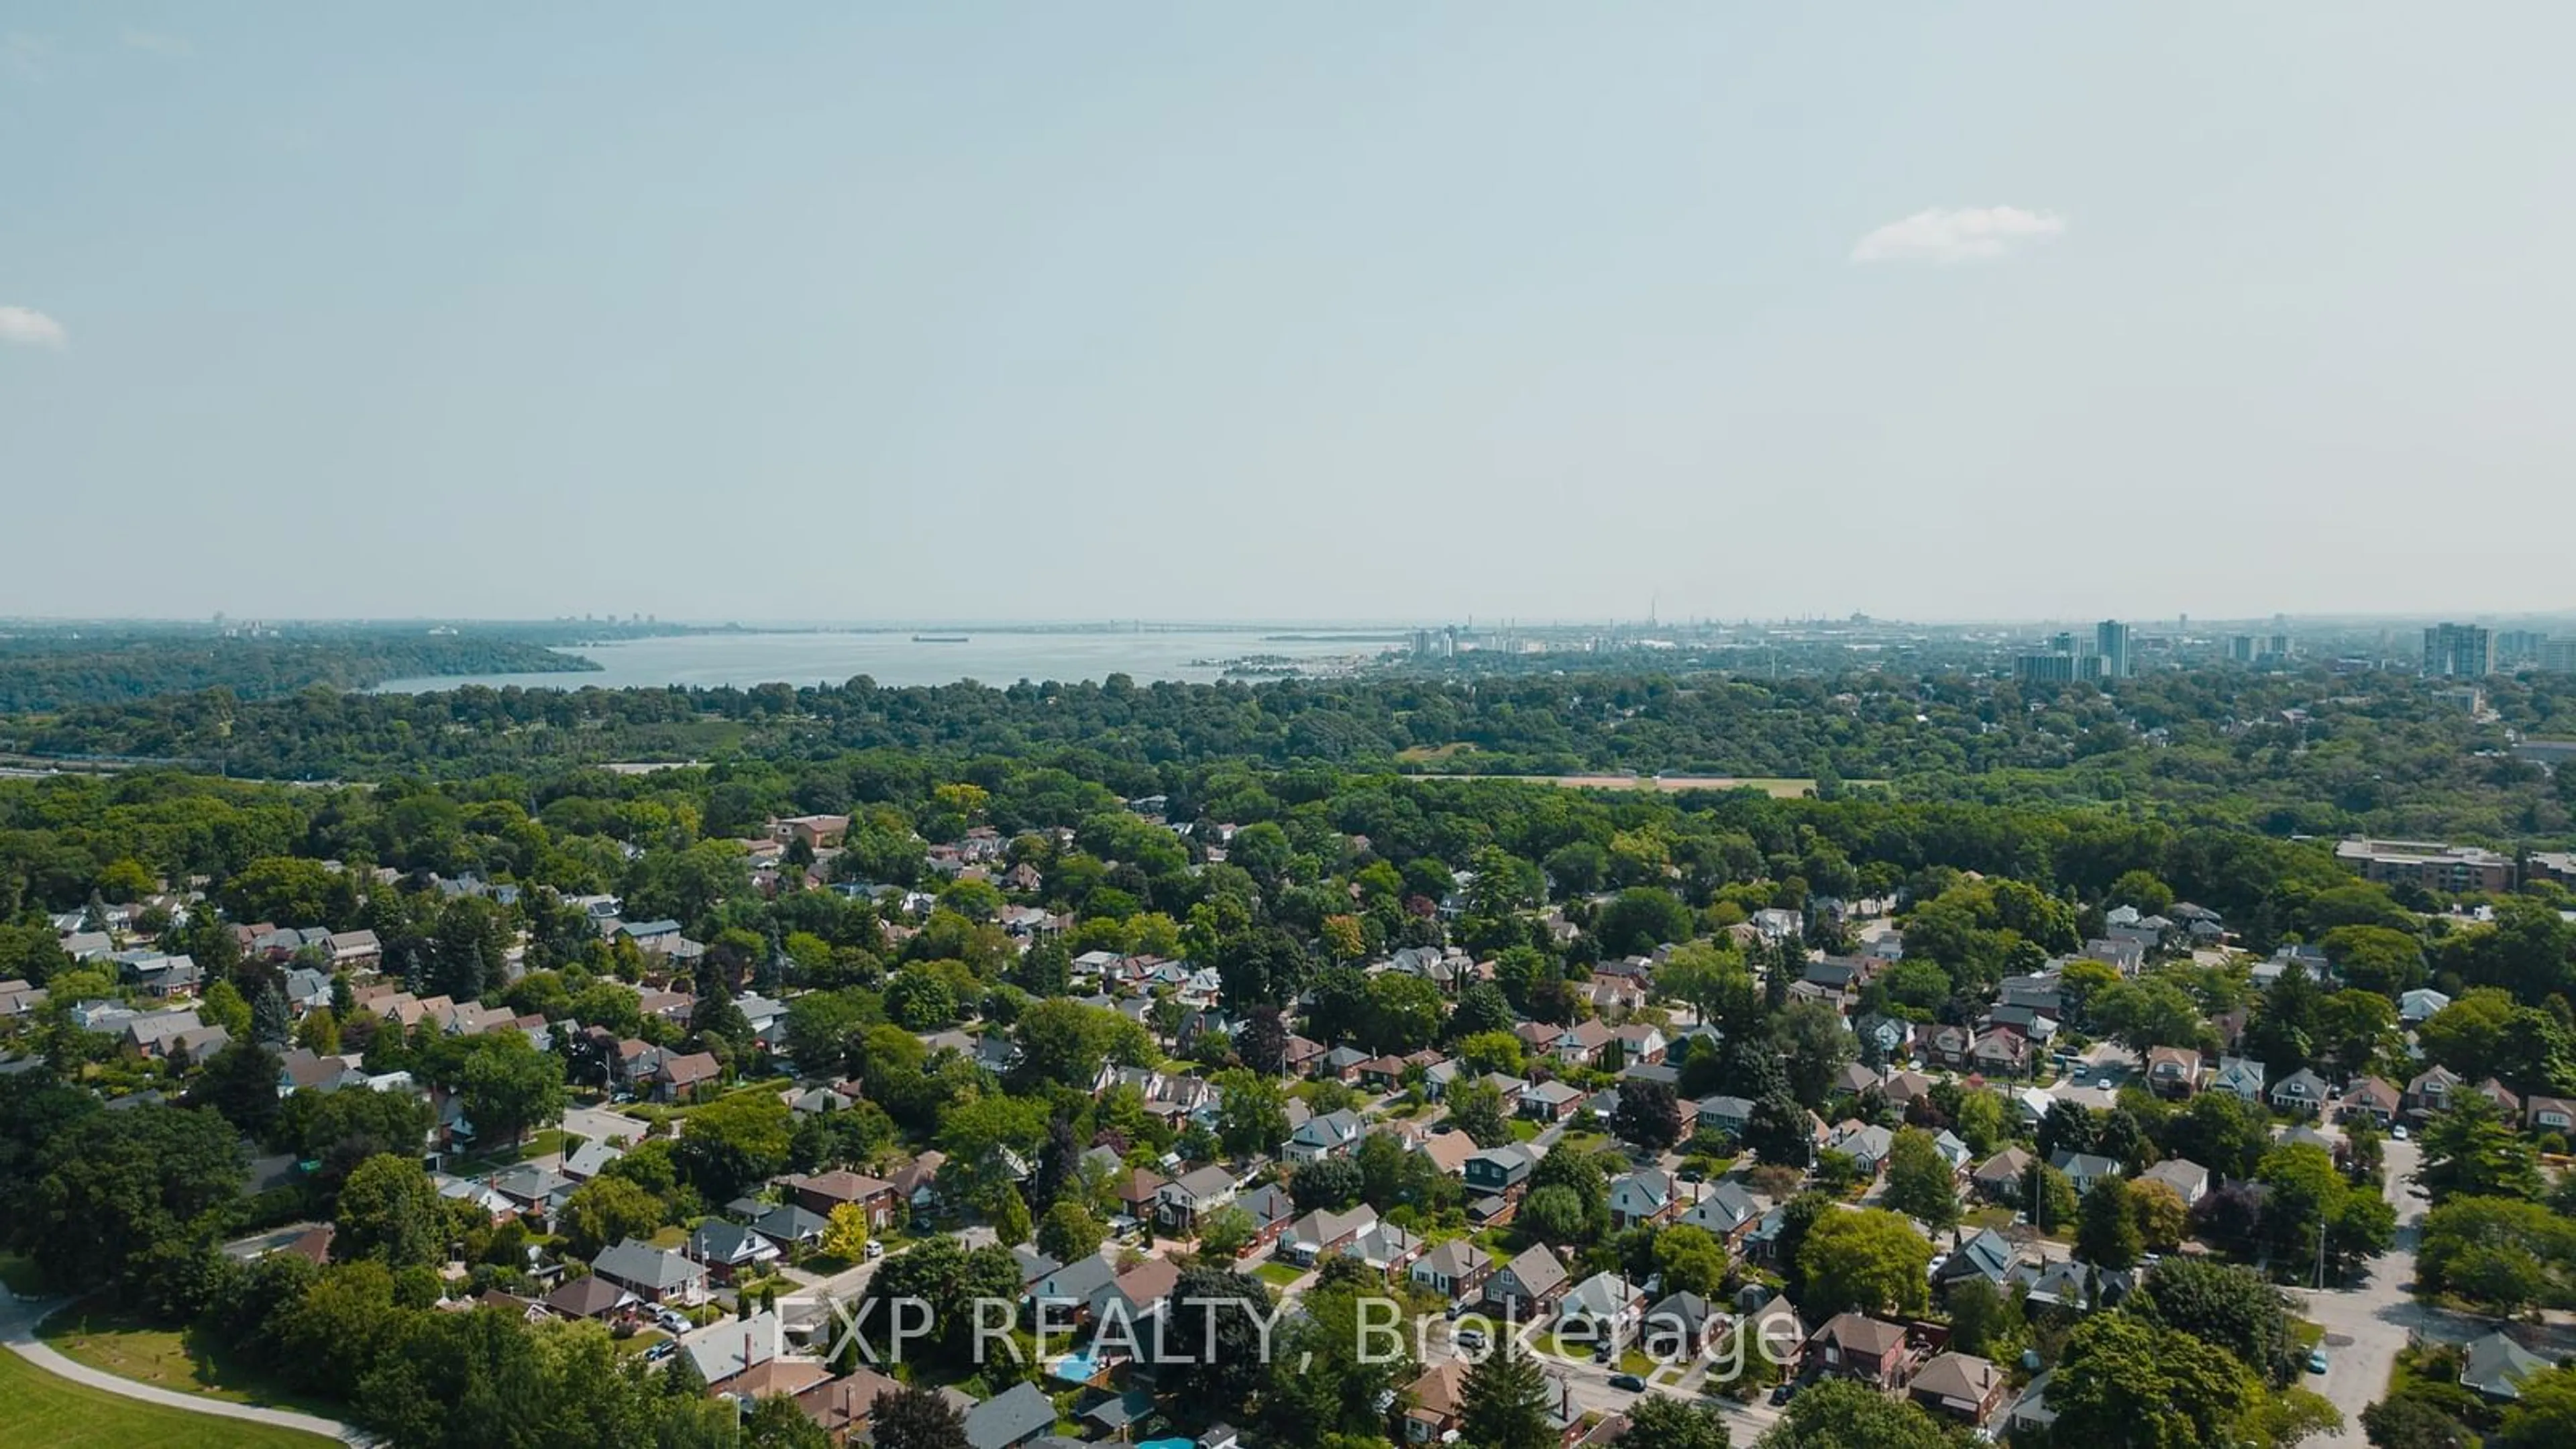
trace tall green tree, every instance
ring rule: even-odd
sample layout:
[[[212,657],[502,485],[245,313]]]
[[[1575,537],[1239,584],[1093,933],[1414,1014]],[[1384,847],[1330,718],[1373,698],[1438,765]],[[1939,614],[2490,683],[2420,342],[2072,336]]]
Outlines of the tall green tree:
[[[1468,1371],[1462,1389],[1460,1439],[1481,1449],[1556,1449],[1560,1439],[1548,1419],[1548,1387],[1536,1361],[1508,1341]]]
[[[235,1040],[209,1058],[186,1095],[187,1105],[210,1107],[250,1138],[266,1139],[280,1115],[281,1105],[277,1090],[283,1066],[277,1053],[254,1041]]]
[[[331,1253],[339,1260],[371,1259],[392,1269],[437,1265],[447,1259],[444,1203],[435,1185],[417,1159],[387,1154],[368,1159],[352,1172],[340,1192]]]
[[[2518,1398],[2506,1411],[2496,1431],[2485,1442],[2489,1449],[2555,1449],[2576,1442],[2576,1370],[2563,1365],[2524,1383]]]
[[[1959,1213],[1955,1175],[1947,1158],[1942,1155],[1932,1134],[1920,1128],[1905,1128],[1896,1133],[1889,1155],[1882,1205],[1907,1214],[1937,1230],[1947,1228],[1957,1221]]]
[[[1286,1094],[1276,1080],[1240,1068],[1219,1073],[1212,1079],[1219,1091],[1216,1132],[1226,1151],[1239,1158],[1280,1150],[1289,1134]]]
[[[963,1413],[938,1392],[926,1387],[904,1385],[879,1395],[870,1418],[870,1436],[878,1449],[969,1449]]]
[[[1813,1162],[1815,1146],[1808,1112],[1786,1091],[1756,1099],[1743,1136],[1744,1144],[1764,1163],[1803,1169]]]
[[[455,1050],[461,1058],[452,1071],[440,1069],[457,1089],[481,1143],[521,1142],[529,1131],[560,1119],[568,1099],[562,1058],[540,1051],[521,1032],[505,1031],[463,1039]]]
[[[1797,1255],[1806,1295],[1800,1302],[1804,1313],[1818,1321],[1847,1310],[1875,1314],[1920,1313],[1926,1305],[1931,1244],[1900,1214],[1877,1209],[1827,1212],[1809,1229]]]
[[[768,1092],[740,1092],[723,1097],[694,1109],[683,1122],[673,1159],[684,1176],[709,1203],[724,1203],[786,1168],[793,1141],[793,1115],[780,1097]]]
[[[1363,1324],[1374,1322],[1363,1302],[1383,1293],[1349,1281],[1325,1281],[1304,1295],[1299,1316],[1284,1326],[1268,1365],[1260,1398],[1262,1418],[1282,1443],[1336,1442],[1339,1435],[1361,1442],[1384,1434],[1387,1422],[1386,1404],[1420,1373],[1419,1366],[1403,1348],[1401,1334],[1391,1342],[1373,1342],[1363,1334]]]
[[[1498,1090],[1490,1084],[1476,1081],[1459,1083],[1448,1093],[1448,1120],[1481,1148],[1496,1147],[1513,1139],[1504,1115]]]
[[[1668,1083],[1630,1078],[1620,1083],[1619,1103],[1611,1122],[1613,1134],[1621,1141],[1659,1153],[1673,1146],[1681,1137],[1681,1113],[1675,1093]]]
[[[0,1230],[55,1286],[83,1288],[122,1280],[171,1244],[208,1243],[233,1226],[247,1170],[235,1130],[214,1112],[153,1105],[123,1111],[98,1111],[56,1120],[33,1160],[15,1211]]]
[[[1211,1418],[1238,1417],[1264,1376],[1259,1321],[1271,1311],[1268,1293],[1257,1281],[1224,1268],[1196,1267],[1181,1273],[1168,1300],[1166,1343],[1189,1346],[1192,1362],[1166,1368],[1161,1379],[1187,1412]]]
[[[569,1195],[557,1216],[557,1226],[570,1253],[585,1261],[628,1237],[650,1237],[662,1224],[667,1213],[663,1201],[634,1182],[620,1177],[603,1175],[582,1184]]]
[[[1859,1382],[1829,1379],[1811,1387],[1790,1403],[1779,1422],[1758,1441],[1760,1449],[1909,1449],[1961,1449],[1963,1436],[1913,1403],[1890,1398]]]
[[[2480,1093],[2458,1093],[2452,1106],[2426,1124],[2421,1138],[2423,1157],[2418,1179],[2437,1203],[2453,1197],[2538,1197],[2541,1188],[2536,1149],[2507,1123],[2498,1105]]]
[[[2142,1238],[2132,1206],[2128,1182],[2116,1176],[2098,1179],[2083,1196],[2079,1216],[2076,1246],[2076,1258],[2098,1269],[2115,1270],[2132,1267],[2142,1250]]]
[[[1687,1401],[1658,1393],[1641,1396],[1628,1410],[1630,1425],[1618,1442],[1632,1449],[1730,1449],[1733,1440],[1726,1420],[1714,1405]]]
[[[2262,1387],[2249,1369],[2224,1350],[2181,1332],[2162,1330],[2129,1313],[2113,1310],[2095,1313],[2078,1324],[2066,1342],[2048,1398],[2063,1442],[2133,1449],[2201,1449],[2226,1442],[2263,1402]]]
[[[2292,1334],[2290,1308],[2282,1293],[2249,1268],[2203,1259],[2173,1256],[2149,1270],[2138,1293],[2125,1306],[2154,1324],[2185,1332],[2230,1352],[2277,1386],[2290,1382],[2301,1360]]]

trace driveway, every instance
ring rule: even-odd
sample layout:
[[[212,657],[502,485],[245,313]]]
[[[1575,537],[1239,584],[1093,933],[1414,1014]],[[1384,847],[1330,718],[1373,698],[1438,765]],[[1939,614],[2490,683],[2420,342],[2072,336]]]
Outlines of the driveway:
[[[631,1144],[643,1139],[646,1129],[645,1123],[602,1107],[568,1107],[561,1127],[590,1141],[602,1142],[622,1136]]]
[[[18,1356],[46,1372],[117,1396],[192,1413],[256,1422],[286,1429],[298,1430],[355,1445],[368,1445],[375,1441],[350,1425],[312,1415],[221,1401],[146,1385],[76,1363],[36,1337],[35,1325],[52,1307],[48,1302],[22,1300],[0,1287],[0,1341]]]

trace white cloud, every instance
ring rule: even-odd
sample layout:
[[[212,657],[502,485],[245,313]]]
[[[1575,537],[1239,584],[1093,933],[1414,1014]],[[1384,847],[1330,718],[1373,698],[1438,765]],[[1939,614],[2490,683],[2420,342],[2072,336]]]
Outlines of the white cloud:
[[[193,43],[184,36],[126,26],[121,29],[121,40],[126,47],[166,56],[185,56],[193,54]]]
[[[1928,261],[1945,263],[1996,258],[2022,248],[2050,241],[2065,231],[2065,219],[2054,212],[2036,212],[2010,206],[1927,209],[1873,230],[1855,245],[1850,258],[1853,262]]]
[[[59,349],[67,345],[67,332],[59,322],[43,313],[30,308],[0,304],[0,342]]]

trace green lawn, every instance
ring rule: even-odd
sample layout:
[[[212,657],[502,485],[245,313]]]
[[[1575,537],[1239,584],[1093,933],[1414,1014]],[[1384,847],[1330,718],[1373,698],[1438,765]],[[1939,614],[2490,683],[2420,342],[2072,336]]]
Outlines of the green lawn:
[[[135,1402],[48,1374],[11,1353],[0,1350],[0,1444],[42,1446],[52,1449],[319,1449],[334,1442],[315,1435]]]
[[[1564,1359],[1587,1363],[1591,1362],[1599,1344],[1587,1334],[1560,1335],[1552,1332],[1538,1336],[1536,1342],[1541,1351]]]
[[[1283,1289],[1290,1287],[1305,1275],[1305,1271],[1288,1264],[1275,1262],[1264,1262],[1254,1272],[1261,1281]]]
[[[39,1336],[64,1356],[89,1367],[165,1389],[235,1403],[285,1408],[336,1418],[346,1412],[342,1406],[315,1400],[277,1387],[260,1374],[235,1362],[227,1347],[201,1332],[160,1327],[124,1314],[75,1304],[52,1315],[38,1328]]]
[[[1535,1139],[1542,1130],[1537,1123],[1527,1118],[1514,1118],[1508,1124],[1509,1129],[1516,1141],[1527,1142]]]

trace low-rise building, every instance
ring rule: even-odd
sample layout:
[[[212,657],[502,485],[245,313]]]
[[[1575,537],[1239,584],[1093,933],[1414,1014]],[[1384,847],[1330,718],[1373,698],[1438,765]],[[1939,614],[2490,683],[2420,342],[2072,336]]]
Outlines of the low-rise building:
[[[2176,1157],[2162,1160],[2142,1172],[2137,1179],[2140,1183],[2158,1183],[2173,1190],[2187,1208],[2196,1205],[2207,1193],[2211,1184],[2211,1174],[2208,1169],[2185,1158]]]
[[[1564,1296],[1569,1279],[1564,1265],[1545,1244],[1534,1244],[1489,1275],[1484,1285],[1484,1301],[1495,1310],[1523,1322],[1533,1322],[1551,1315]]]
[[[1490,1258],[1468,1238],[1452,1238],[1419,1255],[1410,1266],[1407,1276],[1418,1286],[1439,1294],[1452,1303],[1473,1301],[1494,1269]]]
[[[1926,1361],[1908,1386],[1909,1397],[1927,1409],[1975,1427],[1983,1427],[1999,1407],[2008,1384],[2007,1376],[1996,1364],[1972,1355],[1947,1351]]]
[[[2301,1068],[2271,1085],[2267,1093],[2270,1104],[2277,1110],[2312,1116],[2321,1112],[2328,1096],[2328,1087],[2323,1078],[2311,1069]]]
[[[1911,1361],[1905,1328],[1850,1311],[1826,1321],[1808,1340],[1806,1358],[1809,1373],[1852,1379],[1891,1393],[1903,1388],[1911,1376]]]
[[[1660,1168],[1648,1167],[1621,1175],[1610,1186],[1609,1205],[1613,1230],[1624,1230],[1645,1224],[1662,1222],[1681,1207],[1673,1179]]]
[[[705,1297],[708,1277],[704,1268],[679,1253],[655,1248],[642,1240],[629,1238],[603,1251],[592,1265],[593,1274],[628,1291],[641,1301],[656,1303],[696,1303]]]

